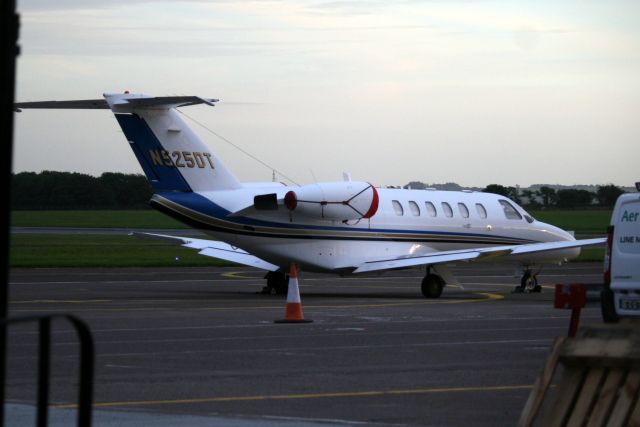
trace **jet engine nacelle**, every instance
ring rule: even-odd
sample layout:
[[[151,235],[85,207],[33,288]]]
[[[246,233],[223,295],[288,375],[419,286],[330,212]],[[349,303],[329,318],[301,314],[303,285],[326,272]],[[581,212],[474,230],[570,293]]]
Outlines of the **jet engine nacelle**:
[[[310,218],[345,221],[371,218],[377,211],[379,203],[378,193],[374,186],[365,182],[346,181],[348,182],[335,182],[307,185],[285,193],[284,204],[292,213]]]

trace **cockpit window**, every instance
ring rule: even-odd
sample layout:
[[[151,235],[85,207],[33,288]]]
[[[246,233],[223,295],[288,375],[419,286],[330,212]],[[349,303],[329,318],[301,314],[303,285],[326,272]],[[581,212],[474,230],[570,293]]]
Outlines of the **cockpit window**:
[[[510,220],[521,220],[522,218],[521,214],[507,201],[505,200],[499,200],[499,204],[500,203],[502,207],[506,218]]]

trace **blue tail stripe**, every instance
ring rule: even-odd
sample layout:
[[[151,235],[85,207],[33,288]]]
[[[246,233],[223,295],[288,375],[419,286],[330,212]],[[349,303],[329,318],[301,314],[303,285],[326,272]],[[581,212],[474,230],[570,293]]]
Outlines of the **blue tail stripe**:
[[[164,164],[160,165],[154,163],[150,153],[151,149],[157,152],[164,150],[160,142],[146,122],[140,117],[134,114],[114,114],[123,131],[146,176],[155,191],[170,191],[191,192],[192,190],[179,171],[169,159],[170,166]]]

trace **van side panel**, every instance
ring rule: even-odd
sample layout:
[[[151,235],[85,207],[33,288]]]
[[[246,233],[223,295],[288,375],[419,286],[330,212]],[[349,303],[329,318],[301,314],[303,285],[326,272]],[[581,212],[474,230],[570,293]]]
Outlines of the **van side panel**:
[[[614,229],[611,253],[611,288],[614,293],[614,303],[618,314],[622,316],[640,316],[640,193],[621,195],[616,204],[612,218]]]

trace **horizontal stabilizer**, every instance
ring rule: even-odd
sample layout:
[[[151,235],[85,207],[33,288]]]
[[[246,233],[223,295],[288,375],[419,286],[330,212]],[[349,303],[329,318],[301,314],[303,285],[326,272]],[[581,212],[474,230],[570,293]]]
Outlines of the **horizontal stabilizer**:
[[[89,100],[53,101],[22,102],[13,104],[16,110],[23,109],[111,109],[105,99],[90,99]]]
[[[595,238],[593,239],[536,243],[478,248],[463,250],[434,252],[426,255],[411,257],[388,259],[366,262],[357,267],[354,273],[358,273],[391,269],[408,268],[423,265],[429,265],[454,262],[457,261],[467,261],[489,257],[512,256],[589,246],[604,244],[607,238]]]
[[[108,109],[121,110],[128,107],[128,109],[161,108],[171,108],[189,106],[201,104],[206,104],[214,107],[214,103],[220,101],[217,99],[209,99],[196,96],[171,96],[157,97],[145,95],[131,94],[105,94],[107,99],[73,100],[63,101],[54,101],[21,102],[13,104],[17,112],[23,109]]]
[[[205,104],[210,106],[214,106],[214,103],[220,101],[217,99],[208,99],[195,96],[166,96],[164,97],[127,98],[126,101],[135,108],[165,107],[166,106],[176,107],[193,106],[191,105]]]
[[[267,262],[243,250],[223,242],[186,237],[182,237],[151,233],[138,232],[134,232],[130,234],[138,237],[149,238],[168,241],[185,247],[199,250],[199,254],[232,262],[269,271],[275,271],[280,268],[273,264]]]

